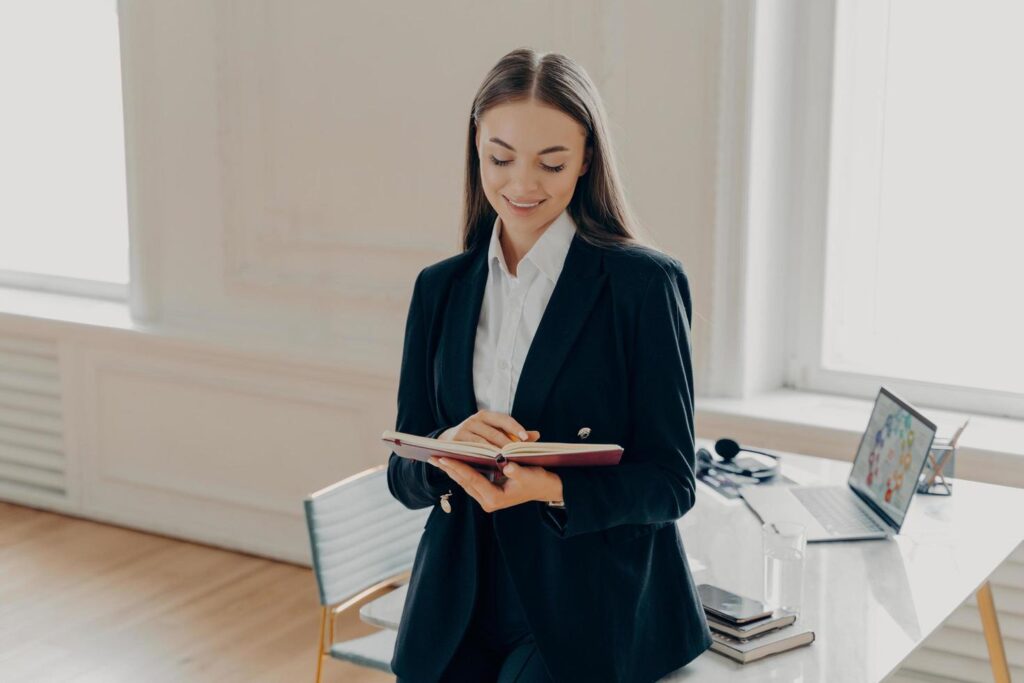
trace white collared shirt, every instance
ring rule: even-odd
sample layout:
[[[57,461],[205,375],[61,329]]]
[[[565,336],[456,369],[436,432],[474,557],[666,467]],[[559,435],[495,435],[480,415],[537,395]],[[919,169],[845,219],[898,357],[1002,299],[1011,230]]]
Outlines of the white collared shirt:
[[[473,380],[478,409],[510,414],[521,371],[528,351],[559,276],[577,227],[566,209],[557,217],[517,265],[517,276],[510,275],[499,240],[502,225],[500,216],[496,218],[488,251],[488,276],[475,339],[473,366]],[[536,426],[524,425],[528,431]]]

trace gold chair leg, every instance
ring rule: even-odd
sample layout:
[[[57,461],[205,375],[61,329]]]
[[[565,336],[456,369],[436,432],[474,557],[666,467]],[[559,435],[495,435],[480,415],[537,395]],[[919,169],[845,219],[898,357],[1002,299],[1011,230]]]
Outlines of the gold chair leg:
[[[319,633],[318,654],[315,683],[320,683],[321,679],[324,650],[324,628],[326,623],[327,613],[327,607],[321,607],[321,615]]]
[[[998,622],[997,615],[991,590],[990,583],[986,580],[976,592],[977,600],[994,679],[995,683],[1010,683],[1011,681],[1005,649]]]
[[[331,613],[328,618],[329,627],[328,638],[328,643],[333,646],[335,639],[335,632],[336,614]]]

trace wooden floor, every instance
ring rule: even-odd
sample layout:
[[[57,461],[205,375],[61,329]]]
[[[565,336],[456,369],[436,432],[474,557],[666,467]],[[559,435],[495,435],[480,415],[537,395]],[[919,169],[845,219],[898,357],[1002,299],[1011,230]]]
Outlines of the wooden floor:
[[[13,682],[222,681],[314,681],[319,614],[315,582],[308,568],[0,502],[0,682]],[[394,676],[325,658],[323,682],[393,683]],[[355,618],[338,624],[337,640],[373,633],[374,629]]]

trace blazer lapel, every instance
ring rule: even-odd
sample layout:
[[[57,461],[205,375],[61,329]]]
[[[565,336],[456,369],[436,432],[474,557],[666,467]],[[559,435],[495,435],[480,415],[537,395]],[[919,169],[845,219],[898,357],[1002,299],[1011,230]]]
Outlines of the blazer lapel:
[[[440,344],[441,352],[441,364],[436,377],[436,396],[446,409],[445,416],[453,426],[478,410],[473,385],[473,360],[476,332],[488,275],[486,240],[481,240],[486,247],[475,253],[468,267],[454,280],[449,298]]]
[[[594,305],[607,277],[601,270],[601,253],[599,248],[589,244],[577,233],[573,238],[560,275],[531,344],[520,375],[512,408],[512,416],[528,430],[536,428],[547,397],[559,372]]]

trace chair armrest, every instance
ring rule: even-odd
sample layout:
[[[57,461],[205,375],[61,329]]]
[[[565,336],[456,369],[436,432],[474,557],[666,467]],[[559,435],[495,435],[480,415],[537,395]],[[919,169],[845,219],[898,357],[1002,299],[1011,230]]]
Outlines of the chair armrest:
[[[329,631],[327,642],[327,651],[333,646],[336,621],[337,617],[353,608],[370,595],[385,588],[397,588],[407,583],[412,575],[410,569],[389,577],[366,588],[342,602],[330,608]]]

